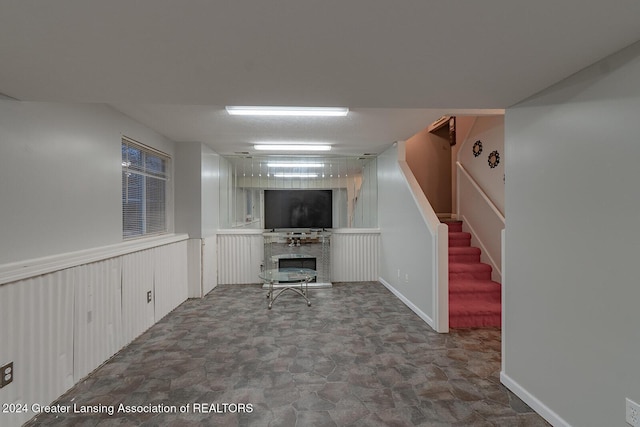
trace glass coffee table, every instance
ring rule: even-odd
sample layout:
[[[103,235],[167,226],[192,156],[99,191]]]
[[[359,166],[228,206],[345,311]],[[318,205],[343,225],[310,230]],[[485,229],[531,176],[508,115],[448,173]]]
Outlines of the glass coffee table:
[[[317,271],[307,268],[285,268],[281,269],[270,269],[260,272],[259,277],[270,286],[266,297],[269,299],[268,308],[271,309],[274,302],[283,292],[288,291],[294,292],[303,297],[306,301],[308,306],[311,306],[311,302],[308,297],[308,283],[314,279],[317,275]],[[274,290],[274,284],[283,285]],[[277,294],[273,293],[277,290]]]

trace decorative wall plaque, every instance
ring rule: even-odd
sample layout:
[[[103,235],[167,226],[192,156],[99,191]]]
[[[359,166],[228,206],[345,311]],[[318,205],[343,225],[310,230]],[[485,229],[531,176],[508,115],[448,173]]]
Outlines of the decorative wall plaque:
[[[474,157],[478,157],[482,152],[483,148],[482,143],[480,140],[478,140],[474,143],[473,148],[473,153]]]
[[[499,153],[496,149],[495,151],[491,152],[488,157],[488,163],[490,167],[490,168],[494,168],[498,165],[500,161],[500,157]]]

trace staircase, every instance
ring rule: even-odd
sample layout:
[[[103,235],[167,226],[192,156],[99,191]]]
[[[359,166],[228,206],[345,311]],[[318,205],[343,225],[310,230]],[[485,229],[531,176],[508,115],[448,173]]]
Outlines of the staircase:
[[[470,245],[471,234],[462,231],[462,221],[444,221],[449,228],[449,327],[456,328],[501,327],[501,284],[491,280],[492,266],[480,262],[481,250]]]

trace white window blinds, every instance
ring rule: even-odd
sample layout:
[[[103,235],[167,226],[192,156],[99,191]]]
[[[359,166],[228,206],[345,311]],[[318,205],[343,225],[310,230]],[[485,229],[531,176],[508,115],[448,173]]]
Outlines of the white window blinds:
[[[122,138],[122,201],[123,223],[123,239],[167,232],[167,182],[169,178],[169,164],[170,158],[165,154],[146,147],[127,138]]]

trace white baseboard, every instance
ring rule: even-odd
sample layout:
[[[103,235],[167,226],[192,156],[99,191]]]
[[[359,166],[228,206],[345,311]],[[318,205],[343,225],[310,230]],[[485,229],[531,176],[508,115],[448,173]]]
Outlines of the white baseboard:
[[[416,306],[401,293],[390,284],[383,279],[378,277],[378,281],[381,283],[391,292],[413,311],[417,315],[435,331],[434,320],[426,314]]]
[[[511,390],[515,394],[547,421],[555,427],[570,427],[572,426],[568,423],[552,410],[530,393],[511,378],[503,371],[501,371],[500,376],[501,383]]]

